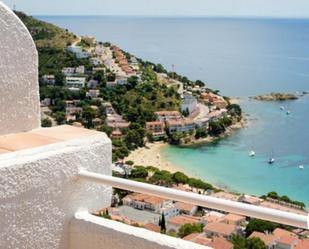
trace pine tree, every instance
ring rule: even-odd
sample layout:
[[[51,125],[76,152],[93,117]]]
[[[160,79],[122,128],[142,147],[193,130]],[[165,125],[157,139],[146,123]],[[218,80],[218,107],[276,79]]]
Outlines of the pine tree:
[[[166,231],[166,226],[165,217],[164,213],[162,213],[161,218],[159,221],[159,225],[161,229],[161,233],[165,233]]]

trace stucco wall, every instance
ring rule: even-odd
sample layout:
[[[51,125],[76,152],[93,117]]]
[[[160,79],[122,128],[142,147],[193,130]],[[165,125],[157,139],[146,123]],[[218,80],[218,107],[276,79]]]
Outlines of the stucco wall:
[[[122,223],[93,216],[86,212],[79,212],[71,222],[70,237],[70,249],[138,249],[209,249],[211,248],[190,242],[146,230],[142,228],[133,227]]]
[[[0,0],[0,135],[5,134],[14,133],[20,131],[26,131],[40,127],[39,95],[38,78],[38,55],[31,36],[26,28],[11,10],[9,10]]]
[[[91,211],[110,206],[111,194],[111,188],[100,185],[82,181],[77,178],[78,168],[83,167],[90,171],[105,174],[111,174],[111,143],[105,134],[100,133],[92,136],[21,151],[0,155],[0,248],[7,249],[25,248],[37,249],[67,249],[69,241],[69,222],[78,210],[87,208]]]

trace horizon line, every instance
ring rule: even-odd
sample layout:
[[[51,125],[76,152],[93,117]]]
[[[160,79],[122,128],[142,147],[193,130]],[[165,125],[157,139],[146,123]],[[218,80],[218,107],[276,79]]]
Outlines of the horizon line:
[[[262,19],[295,20],[304,20],[309,19],[309,16],[294,16],[255,16],[249,15],[247,16],[243,15],[235,16],[233,15],[229,16],[207,15],[128,15],[116,14],[118,15],[110,14],[94,14],[96,15],[88,14],[75,14],[77,15],[69,14],[31,14],[31,16],[38,17],[114,17],[135,18],[176,18],[174,19],[181,18],[192,18],[192,19],[196,18],[223,19]]]

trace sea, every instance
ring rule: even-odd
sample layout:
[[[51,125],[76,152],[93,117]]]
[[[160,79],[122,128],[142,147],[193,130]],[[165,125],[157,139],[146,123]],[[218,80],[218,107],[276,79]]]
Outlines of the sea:
[[[200,79],[213,89],[218,89],[222,95],[238,97],[248,120],[246,127],[237,131],[230,136],[214,143],[191,148],[182,148],[168,145],[162,149],[162,155],[172,163],[179,166],[179,170],[231,191],[251,194],[259,196],[272,191],[303,202],[309,206],[309,95],[305,95],[294,101],[278,102],[265,102],[253,100],[249,97],[272,92],[287,92],[291,93],[309,91],[309,20],[299,19],[245,19],[190,17],[149,17],[101,16],[38,16],[37,18],[60,26],[80,35],[93,35],[100,41],[109,41],[142,59],[161,64],[169,70],[173,70],[194,80]],[[267,160],[272,156],[277,160],[270,166]],[[251,150],[256,151],[256,158],[248,157]],[[291,115],[285,114],[288,109]],[[282,105],[286,111],[281,110]],[[304,168],[300,169],[301,164]]]

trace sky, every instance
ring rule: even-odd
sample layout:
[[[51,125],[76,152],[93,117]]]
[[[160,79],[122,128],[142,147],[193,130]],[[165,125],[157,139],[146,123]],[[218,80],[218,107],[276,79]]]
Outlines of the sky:
[[[123,15],[180,16],[239,17],[262,17],[295,18],[309,18],[309,0],[85,0],[1,0],[11,8],[16,4],[16,9],[32,15]]]

